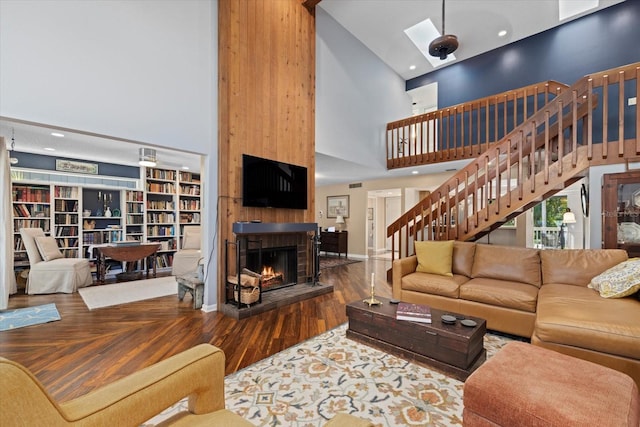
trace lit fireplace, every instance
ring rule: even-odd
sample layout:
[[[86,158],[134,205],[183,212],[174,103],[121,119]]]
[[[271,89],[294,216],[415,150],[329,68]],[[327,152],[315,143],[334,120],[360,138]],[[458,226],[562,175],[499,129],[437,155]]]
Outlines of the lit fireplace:
[[[284,274],[281,272],[275,272],[271,266],[264,266],[261,272],[261,278],[263,290],[267,290],[274,287],[281,287],[284,283]]]
[[[260,251],[256,249],[251,249],[247,251],[247,256],[246,261],[247,269],[261,274],[262,290],[265,292],[283,287],[295,285],[297,282],[297,250],[296,246],[280,247],[264,248]]]

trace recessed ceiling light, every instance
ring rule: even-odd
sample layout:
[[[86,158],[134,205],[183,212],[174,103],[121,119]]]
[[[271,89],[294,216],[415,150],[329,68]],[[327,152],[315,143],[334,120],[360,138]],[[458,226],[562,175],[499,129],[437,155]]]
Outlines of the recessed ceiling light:
[[[416,170],[415,170],[411,172],[413,174],[415,174],[413,175],[420,173]]]
[[[45,147],[44,150],[47,151],[55,151],[55,149],[50,147]]]
[[[408,68],[411,70],[415,70],[416,68],[416,66],[414,65],[412,65]]]
[[[57,132],[52,132],[51,135],[52,136],[61,138],[65,136],[64,134]]]
[[[499,31],[498,35],[499,37],[503,37],[506,36],[507,32],[506,30],[503,30]]]
[[[184,170],[188,170],[191,169],[187,166],[182,166],[182,169]]]

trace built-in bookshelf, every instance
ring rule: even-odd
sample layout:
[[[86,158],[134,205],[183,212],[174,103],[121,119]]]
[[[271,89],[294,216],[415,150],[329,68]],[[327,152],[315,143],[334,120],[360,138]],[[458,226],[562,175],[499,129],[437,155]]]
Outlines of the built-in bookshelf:
[[[89,249],[92,245],[115,242],[123,240],[123,234],[122,219],[120,207],[121,190],[106,190],[90,188],[82,188],[83,213],[82,234],[83,256],[90,259],[95,258],[93,253],[89,253]]]
[[[161,243],[161,248],[156,259],[158,268],[167,268],[172,266],[173,255],[177,249],[177,235],[176,226],[177,212],[176,208],[177,178],[177,172],[174,170],[158,168],[145,168],[145,190],[146,200],[145,204],[146,212],[145,218],[146,226],[146,241]]]
[[[144,241],[144,217],[145,213],[144,204],[144,191],[128,190],[125,193],[125,240],[132,241]]]
[[[179,241],[183,241],[182,237],[184,233],[184,225],[198,225],[201,221],[201,187],[200,174],[181,170],[178,174],[179,179],[178,184],[178,209],[179,229],[180,237]]]
[[[42,228],[45,233],[49,234],[51,229],[51,194],[50,185],[12,184],[12,201],[14,229],[14,265],[18,267],[28,266],[29,263],[26,251],[19,232],[20,228]]]
[[[82,257],[93,260],[95,254],[89,252],[90,246],[124,240],[161,243],[157,258],[157,268],[171,268],[173,255],[179,247],[184,226],[201,224],[201,174],[161,168],[145,168],[141,177],[144,188],[137,189],[100,188],[78,185],[13,183],[14,262],[17,267],[28,266],[28,258],[18,230],[24,227],[38,227],[55,238],[65,257]]]
[[[54,236],[59,247],[65,257],[70,258],[78,257],[80,233],[79,218],[80,216],[79,211],[80,199],[79,201],[80,188],[72,186],[60,186],[56,185],[54,188],[54,209],[53,222]]]

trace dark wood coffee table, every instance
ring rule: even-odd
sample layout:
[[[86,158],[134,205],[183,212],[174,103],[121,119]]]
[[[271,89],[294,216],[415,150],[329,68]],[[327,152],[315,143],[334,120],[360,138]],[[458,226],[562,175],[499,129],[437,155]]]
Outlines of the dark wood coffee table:
[[[389,299],[375,296],[383,304],[370,307],[361,300],[348,304],[346,309],[349,325],[346,333],[347,337],[408,360],[425,364],[463,381],[486,360],[486,352],[483,345],[483,338],[486,332],[486,320],[473,317],[465,317],[478,322],[475,327],[462,326],[459,320],[451,326],[440,321],[441,314],[453,314],[432,308],[432,324],[398,320],[395,317],[397,305],[390,304]]]

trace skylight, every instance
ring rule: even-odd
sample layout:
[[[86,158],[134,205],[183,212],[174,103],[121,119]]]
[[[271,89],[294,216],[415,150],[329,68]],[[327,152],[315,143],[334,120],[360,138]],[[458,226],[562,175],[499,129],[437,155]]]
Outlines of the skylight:
[[[440,60],[439,58],[429,55],[429,43],[441,35],[440,33],[430,19],[427,19],[411,27],[404,30],[404,32],[434,68],[456,60],[454,54],[449,54],[445,60]]]
[[[580,14],[587,11],[599,7],[599,0],[559,0],[559,20],[562,21]]]

